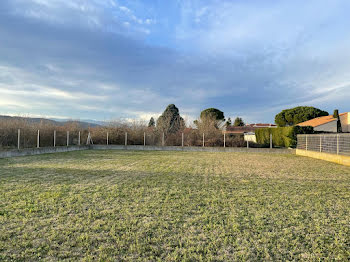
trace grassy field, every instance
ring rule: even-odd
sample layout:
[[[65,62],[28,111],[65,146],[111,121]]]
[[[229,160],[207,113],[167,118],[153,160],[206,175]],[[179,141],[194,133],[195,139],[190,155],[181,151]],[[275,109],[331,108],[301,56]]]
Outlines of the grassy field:
[[[0,160],[0,260],[35,261],[42,259],[50,261],[62,260],[109,261],[174,261],[283,260],[336,260],[345,261],[350,258],[350,168],[323,161],[290,155],[238,153],[84,151]]]

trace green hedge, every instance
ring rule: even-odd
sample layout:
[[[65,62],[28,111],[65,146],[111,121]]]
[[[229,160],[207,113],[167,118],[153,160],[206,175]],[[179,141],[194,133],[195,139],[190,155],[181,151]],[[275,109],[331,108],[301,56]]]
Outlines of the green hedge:
[[[267,146],[270,144],[270,134],[272,134],[273,141],[273,145],[275,146],[282,147],[290,147],[295,148],[297,144],[297,134],[310,134],[314,133],[313,127],[309,126],[305,127],[295,126],[292,126],[288,127],[266,128],[257,129],[255,130],[256,140],[257,138],[257,143],[262,145]]]

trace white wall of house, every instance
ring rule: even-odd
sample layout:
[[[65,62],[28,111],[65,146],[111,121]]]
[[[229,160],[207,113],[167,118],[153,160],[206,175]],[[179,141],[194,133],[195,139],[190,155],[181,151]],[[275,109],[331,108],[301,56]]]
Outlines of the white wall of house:
[[[344,115],[340,116],[340,119],[342,127],[342,131],[345,132],[350,132],[350,112]]]
[[[316,131],[331,132],[335,132],[336,134],[337,130],[337,122],[335,119],[334,121],[326,123],[327,124],[320,125],[316,127],[314,127],[315,132]]]
[[[256,143],[257,142],[256,137],[256,135],[254,134],[244,134],[244,140],[247,141]]]

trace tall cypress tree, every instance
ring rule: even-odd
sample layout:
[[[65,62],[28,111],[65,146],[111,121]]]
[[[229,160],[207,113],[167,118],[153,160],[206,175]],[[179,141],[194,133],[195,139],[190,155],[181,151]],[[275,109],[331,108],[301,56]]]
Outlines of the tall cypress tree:
[[[337,132],[340,133],[342,132],[341,119],[340,121],[339,110],[337,109],[335,109],[333,115],[334,118],[337,118]]]
[[[148,127],[155,127],[155,121],[153,117],[151,117],[149,122]]]
[[[339,118],[339,110],[337,109],[335,109],[333,115],[334,118]]]
[[[173,104],[169,104],[161,116],[158,118],[157,123],[157,129],[165,133],[175,133],[185,127],[185,123],[183,118],[182,118],[179,113],[179,109]]]

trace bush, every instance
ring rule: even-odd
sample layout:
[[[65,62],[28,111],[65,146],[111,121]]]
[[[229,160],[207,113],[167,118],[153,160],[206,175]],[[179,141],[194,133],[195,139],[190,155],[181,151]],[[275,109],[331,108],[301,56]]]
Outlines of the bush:
[[[314,133],[313,127],[309,126],[305,127],[296,126],[293,126],[289,127],[266,128],[257,129],[255,132],[257,140],[257,143],[267,147],[270,143],[270,134],[272,134],[273,145],[276,146],[281,147],[285,147],[289,148],[290,147],[295,148],[297,144],[297,135],[300,134],[310,134]]]
[[[40,129],[40,147],[49,147],[53,146],[53,141],[54,131],[56,131],[56,146],[65,146],[67,143],[67,131],[69,131],[69,145],[78,145],[78,132],[81,131],[81,143],[86,140],[87,134],[87,130],[81,127],[76,123],[70,122],[63,125],[56,125],[49,121],[51,120],[36,122],[30,119],[18,117],[20,118],[4,118],[0,120],[0,150],[6,149],[17,149],[18,129],[20,129],[20,148],[35,148],[37,145],[37,133]]]

